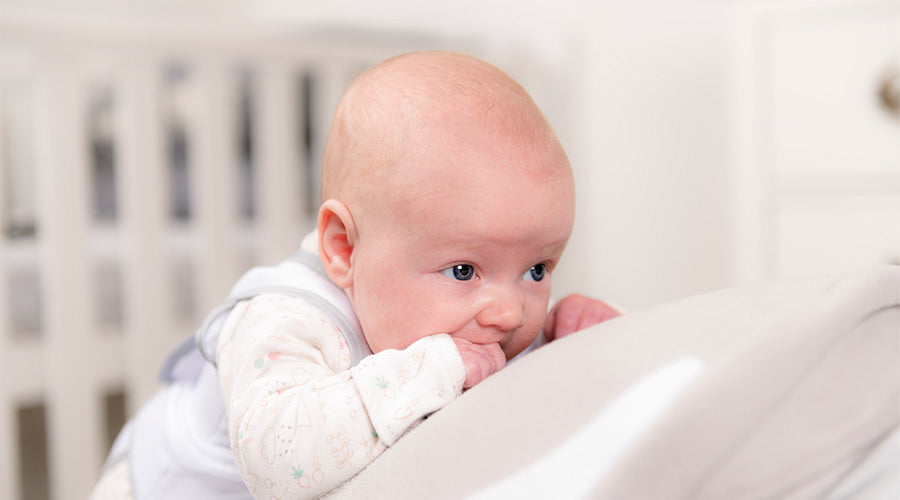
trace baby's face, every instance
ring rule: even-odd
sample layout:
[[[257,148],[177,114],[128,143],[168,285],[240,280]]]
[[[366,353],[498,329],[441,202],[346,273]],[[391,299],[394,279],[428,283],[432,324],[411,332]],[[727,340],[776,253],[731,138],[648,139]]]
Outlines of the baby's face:
[[[499,343],[508,359],[522,351],[539,335],[545,319],[553,274],[571,232],[574,214],[573,187],[567,164],[553,173],[539,172],[523,173],[514,163],[534,161],[531,157],[511,151],[476,151],[437,146],[408,156],[402,160],[435,166],[416,169],[399,182],[395,194],[382,202],[380,209],[357,217],[359,240],[353,255],[353,285],[348,291],[370,346],[375,353],[388,348],[403,349],[424,336],[446,333],[476,343]],[[445,168],[445,162],[454,162],[453,168]],[[506,167],[495,168],[499,161]]]

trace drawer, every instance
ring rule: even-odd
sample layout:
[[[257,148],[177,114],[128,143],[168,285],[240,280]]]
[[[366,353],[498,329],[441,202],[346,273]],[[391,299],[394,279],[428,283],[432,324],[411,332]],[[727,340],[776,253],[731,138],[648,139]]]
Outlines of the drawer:
[[[888,196],[845,197],[814,200],[784,200],[774,216],[774,241],[775,273],[782,276],[791,276],[843,272],[866,264],[885,263],[900,264],[900,195]]]
[[[879,98],[881,87],[886,81],[900,78],[900,2],[871,2],[860,5],[827,6],[797,15],[782,13],[770,19],[762,55],[767,62],[763,83],[771,108],[765,110],[764,128],[768,130],[772,168],[776,174],[900,174],[900,116]]]

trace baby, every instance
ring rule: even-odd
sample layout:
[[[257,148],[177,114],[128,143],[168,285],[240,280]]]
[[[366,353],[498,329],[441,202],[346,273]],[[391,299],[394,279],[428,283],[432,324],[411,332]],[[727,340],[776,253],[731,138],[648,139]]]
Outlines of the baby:
[[[566,155],[546,120],[523,88],[499,69],[470,56],[424,51],[390,59],[355,78],[338,107],[325,149],[321,206],[315,232],[304,240],[302,251],[277,267],[253,269],[238,282],[226,303],[212,314],[197,334],[197,349],[191,343],[174,354],[163,373],[170,382],[121,432],[93,498],[307,498],[324,494],[356,474],[413,426],[495,372],[522,352],[619,314],[603,302],[576,295],[564,298],[547,314],[551,277],[569,238],[574,218],[574,182]]]

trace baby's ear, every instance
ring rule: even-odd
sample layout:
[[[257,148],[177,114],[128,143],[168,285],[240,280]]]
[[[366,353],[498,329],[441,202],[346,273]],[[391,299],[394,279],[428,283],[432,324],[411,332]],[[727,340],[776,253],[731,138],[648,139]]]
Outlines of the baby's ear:
[[[319,210],[317,223],[319,242],[319,249],[324,267],[331,280],[341,288],[349,288],[353,282],[351,257],[357,237],[355,224],[348,208],[342,203],[332,198],[323,203]]]

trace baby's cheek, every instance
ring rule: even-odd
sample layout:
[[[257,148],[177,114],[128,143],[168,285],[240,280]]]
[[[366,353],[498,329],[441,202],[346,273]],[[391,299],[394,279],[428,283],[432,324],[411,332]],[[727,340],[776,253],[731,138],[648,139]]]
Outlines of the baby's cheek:
[[[376,353],[389,349],[403,350],[423,336],[418,334],[414,316],[405,316],[401,314],[386,314],[383,309],[373,311],[366,310],[366,318],[360,317],[360,322],[363,329],[363,334],[371,350]],[[396,310],[390,310],[391,313],[403,312]]]
[[[371,335],[364,335],[373,353],[377,353],[388,349],[403,350],[405,349],[421,338],[421,336],[405,336],[396,332]]]
[[[515,336],[502,346],[508,360],[513,358],[534,342],[538,335],[542,333],[547,314],[547,309],[546,302],[536,301],[529,305],[526,315],[528,319],[526,325],[515,332]]]

